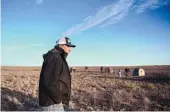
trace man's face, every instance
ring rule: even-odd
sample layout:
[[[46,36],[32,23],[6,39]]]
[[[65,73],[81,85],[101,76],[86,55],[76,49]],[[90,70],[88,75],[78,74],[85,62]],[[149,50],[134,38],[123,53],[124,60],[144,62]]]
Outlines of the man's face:
[[[72,48],[70,46],[64,45],[63,50],[64,48],[64,50],[68,55],[70,53]]]

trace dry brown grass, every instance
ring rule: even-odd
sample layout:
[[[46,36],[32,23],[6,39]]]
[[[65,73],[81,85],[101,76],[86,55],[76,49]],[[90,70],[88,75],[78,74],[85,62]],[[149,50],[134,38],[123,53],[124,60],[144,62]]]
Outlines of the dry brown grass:
[[[37,98],[38,88],[39,71],[25,71],[27,72],[21,71],[2,71],[1,74],[2,75],[1,78],[2,78],[1,81],[2,82],[1,87],[1,99],[2,103],[1,108],[3,110],[28,110],[26,109],[33,110],[38,109],[38,102]]]
[[[73,110],[92,111],[99,111],[106,110],[104,111],[121,110],[134,110],[138,111],[143,110],[147,111],[148,110],[170,110],[170,85],[169,80],[141,80],[129,78],[117,79],[111,74],[107,74],[105,79],[105,75],[98,72],[86,72],[80,71],[82,72],[74,72],[72,75],[72,92],[70,105]],[[1,72],[1,110],[5,111],[14,110],[18,110],[16,111],[23,110],[40,110],[40,107],[38,105],[38,84],[39,78],[40,68],[24,68],[3,68]]]
[[[72,97],[73,101],[77,102],[78,106],[82,110],[89,110],[91,111],[96,110],[94,111],[101,110],[106,110],[104,111],[110,110],[108,111],[116,110],[120,111],[121,110],[136,110],[140,111],[147,110],[170,110],[170,84],[167,82],[152,82],[151,80],[147,81],[131,80],[116,79],[109,74],[109,78],[104,79],[103,75],[99,75],[95,76],[90,74],[84,73],[80,73],[79,77],[77,74],[73,74],[73,85],[73,95]]]

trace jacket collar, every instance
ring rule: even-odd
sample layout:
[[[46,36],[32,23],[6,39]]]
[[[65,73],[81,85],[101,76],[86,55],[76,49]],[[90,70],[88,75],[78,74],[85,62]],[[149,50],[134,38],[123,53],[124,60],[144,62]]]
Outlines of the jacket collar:
[[[59,46],[55,46],[54,49],[58,50],[61,54],[61,56],[65,59],[66,59],[68,54],[61,48]]]

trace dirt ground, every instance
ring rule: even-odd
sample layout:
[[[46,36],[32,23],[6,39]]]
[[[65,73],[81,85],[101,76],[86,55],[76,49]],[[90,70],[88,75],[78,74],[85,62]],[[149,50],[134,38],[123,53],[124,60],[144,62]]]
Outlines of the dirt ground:
[[[84,67],[77,67],[76,72],[72,72],[72,93],[71,97],[70,106],[71,110],[84,111],[125,111],[123,110],[130,111],[132,110],[137,111],[158,111],[162,110],[170,111],[170,66],[149,66],[143,67],[146,72],[146,77],[124,77],[119,79],[115,76],[117,71],[121,68],[123,69],[126,67],[113,67],[115,73],[100,73],[99,67],[89,67],[88,70],[84,70]],[[1,67],[1,111],[27,111],[32,110],[36,111],[41,110],[38,104],[38,86],[39,76],[41,68],[39,67]],[[132,72],[135,67],[130,67],[130,69]]]

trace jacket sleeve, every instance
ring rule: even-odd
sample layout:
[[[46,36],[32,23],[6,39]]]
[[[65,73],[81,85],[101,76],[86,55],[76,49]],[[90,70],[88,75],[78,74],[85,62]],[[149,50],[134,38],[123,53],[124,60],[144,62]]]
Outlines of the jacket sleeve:
[[[43,74],[43,83],[45,87],[48,92],[49,95],[54,102],[59,103],[60,103],[62,99],[61,98],[62,96],[61,95],[60,88],[59,77],[62,70],[62,65],[63,63],[61,58],[58,54],[57,56],[55,55],[51,55],[47,57],[48,58],[44,60],[43,67],[43,72],[42,70]]]

